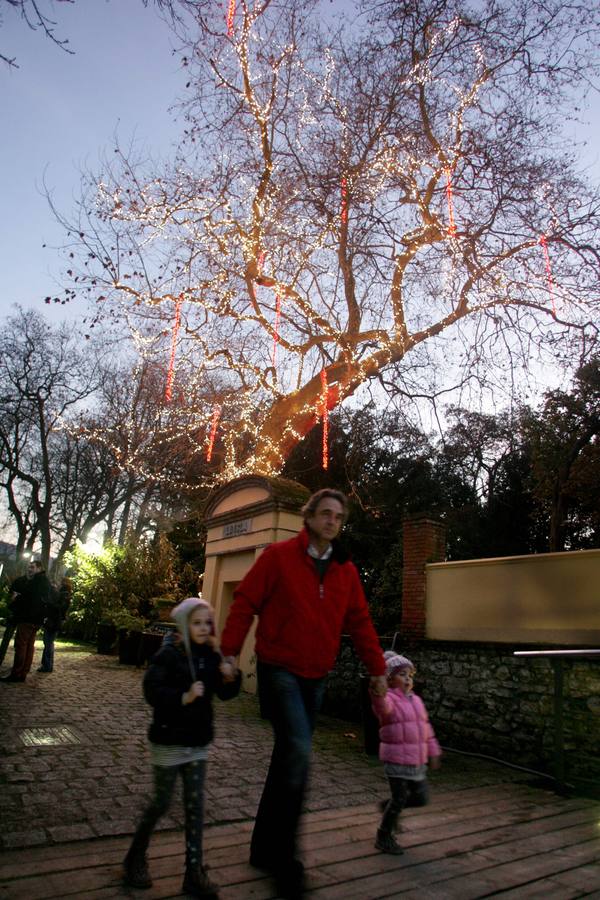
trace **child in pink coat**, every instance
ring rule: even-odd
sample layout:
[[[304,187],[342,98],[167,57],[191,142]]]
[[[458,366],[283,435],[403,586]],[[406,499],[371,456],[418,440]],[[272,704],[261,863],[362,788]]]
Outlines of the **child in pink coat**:
[[[386,675],[388,683],[388,691],[385,697],[371,695],[372,708],[380,723],[380,740],[379,757],[384,764],[384,770],[390,784],[391,798],[385,804],[374,847],[385,853],[399,854],[403,852],[396,840],[394,834],[398,827],[398,819],[405,806],[425,806],[429,801],[426,775],[428,760],[433,768],[438,769],[440,763],[441,749],[435,737],[424,703],[413,691],[414,666],[410,659],[388,650],[384,655],[386,659]]]

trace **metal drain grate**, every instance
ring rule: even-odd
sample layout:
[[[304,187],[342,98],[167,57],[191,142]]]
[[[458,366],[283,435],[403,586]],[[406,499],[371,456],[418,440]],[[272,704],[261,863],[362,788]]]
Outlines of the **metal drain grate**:
[[[20,734],[20,739],[25,746],[46,746],[72,744],[80,744],[81,742],[77,736],[66,726],[59,726],[57,727],[44,728],[38,727],[25,729]]]

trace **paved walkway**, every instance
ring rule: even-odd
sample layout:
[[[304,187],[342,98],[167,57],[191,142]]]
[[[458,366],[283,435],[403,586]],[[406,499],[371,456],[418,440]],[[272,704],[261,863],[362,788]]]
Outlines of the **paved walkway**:
[[[37,644],[34,665],[26,684],[0,683],[0,738],[3,829],[0,839],[3,848],[32,846],[104,836],[132,833],[140,810],[151,789],[151,771],[146,733],[151,713],[141,694],[142,670],[120,665],[115,657],[96,654],[93,649],[58,643],[54,673],[36,673],[42,643]],[[270,725],[259,718],[256,699],[245,693],[231,702],[215,702],[217,736],[210,755],[206,792],[207,824],[252,820],[255,813],[271,751]],[[315,752],[308,811],[358,806],[386,795],[387,787],[378,761],[364,753],[360,726],[322,716],[315,737]],[[524,779],[523,773],[448,753],[441,771],[431,777],[434,792]],[[161,822],[160,829],[183,827],[181,803],[177,794],[168,815]],[[12,658],[12,647],[5,661],[2,674],[7,674]]]
[[[407,854],[392,860],[372,848],[377,819],[375,802],[388,792],[378,761],[364,754],[361,731],[357,725],[322,716],[316,733],[312,782],[304,828],[310,879],[315,897],[364,900],[399,896],[414,888],[416,897],[492,897],[513,887],[515,898],[600,896],[600,847],[596,830],[600,807],[595,801],[557,798],[547,786],[533,785],[528,774],[474,758],[447,752],[441,770],[431,776],[433,803],[422,811],[413,811],[402,839]],[[142,672],[85,648],[59,643],[54,674],[35,673],[41,651],[39,644],[32,673],[25,684],[0,683],[0,773],[2,812],[0,897],[21,900],[131,896],[120,887],[120,863],[152,782],[145,734],[150,712],[141,695]],[[207,787],[207,850],[228,900],[265,900],[274,896],[271,881],[247,865],[249,836],[271,749],[270,727],[259,718],[255,697],[244,695],[231,702],[216,703],[217,738],[211,750]],[[157,881],[149,897],[176,897],[181,883],[183,810],[178,795],[151,846],[152,865]],[[1,674],[7,674],[13,654],[10,650]]]

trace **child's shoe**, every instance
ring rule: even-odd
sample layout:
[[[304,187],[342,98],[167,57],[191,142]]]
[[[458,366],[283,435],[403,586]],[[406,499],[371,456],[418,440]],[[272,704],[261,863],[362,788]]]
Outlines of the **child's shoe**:
[[[132,852],[130,851],[125,858],[124,863],[123,880],[126,885],[136,888],[140,888],[144,889],[152,887],[153,882],[148,869],[147,859],[145,853],[136,851]]]
[[[200,865],[186,867],[185,875],[181,891],[195,897],[204,898],[204,900],[218,900],[218,885],[211,881],[207,873],[207,868]]]
[[[403,849],[398,844],[392,833],[378,829],[375,845],[375,848],[382,852],[395,855],[399,855],[403,854]]]

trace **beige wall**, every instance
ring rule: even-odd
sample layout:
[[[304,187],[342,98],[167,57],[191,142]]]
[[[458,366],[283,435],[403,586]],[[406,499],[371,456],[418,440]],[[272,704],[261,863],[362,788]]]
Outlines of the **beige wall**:
[[[590,550],[492,559],[430,564],[426,567],[427,589],[427,637],[431,639],[523,643],[600,645],[600,550]]]

